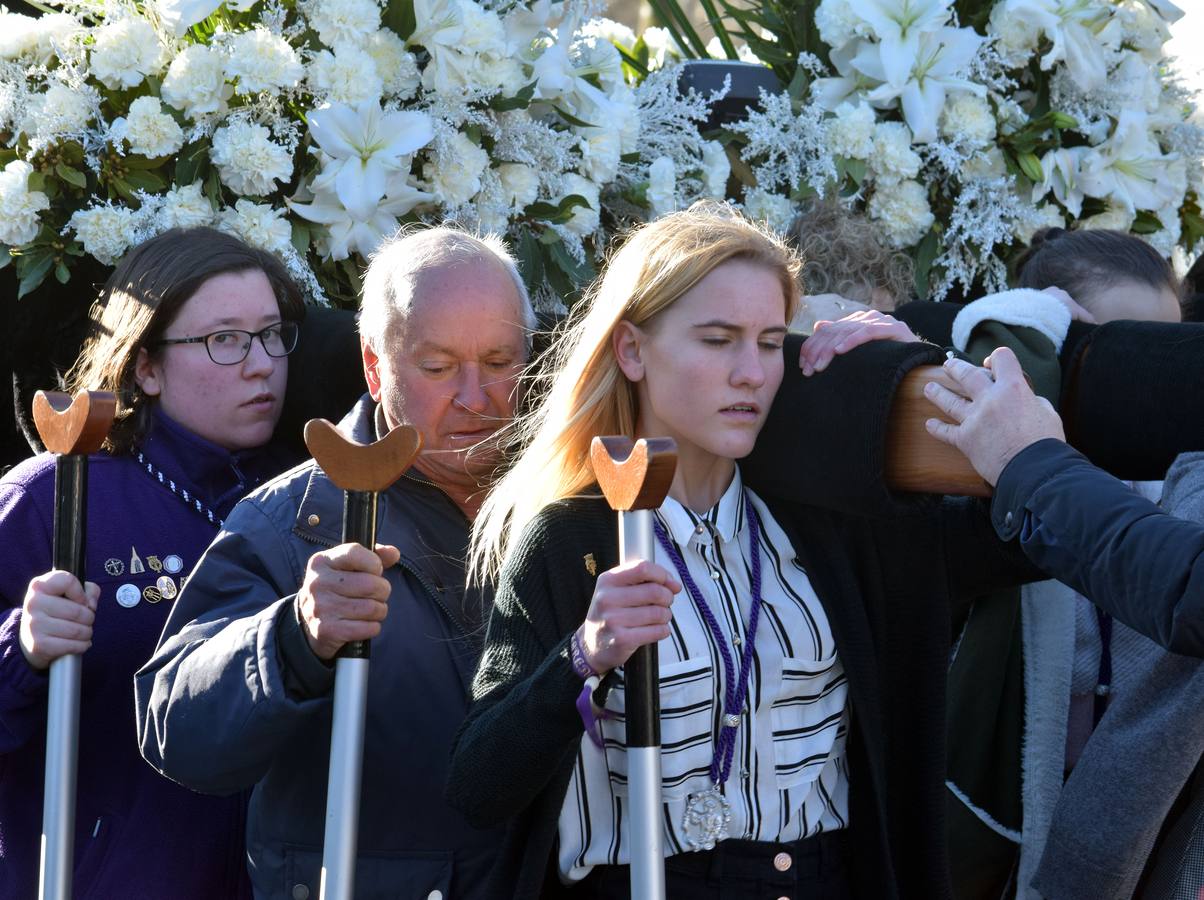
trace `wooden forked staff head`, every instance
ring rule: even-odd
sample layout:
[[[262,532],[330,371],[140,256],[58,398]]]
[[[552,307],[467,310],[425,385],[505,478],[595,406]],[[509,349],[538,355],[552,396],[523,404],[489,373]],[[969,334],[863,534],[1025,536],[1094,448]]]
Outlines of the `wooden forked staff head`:
[[[420,433],[412,426],[399,426],[392,429],[381,439],[371,444],[361,444],[346,437],[327,419],[311,419],[304,427],[304,439],[308,450],[334,484],[343,490],[376,493],[388,488],[409,468],[421,448],[422,440]]]
[[[632,439],[622,436],[596,436],[591,443],[591,460],[596,477],[603,493],[612,509],[622,511],[659,508],[671,486],[677,465],[677,450],[675,442],[670,438],[641,439],[633,443]]]
[[[934,381],[956,391],[960,390],[941,366],[919,366],[905,375],[896,392],[888,419],[885,478],[891,489],[902,491],[984,497],[991,497],[992,489],[973,468],[967,458],[957,449],[934,438],[925,428],[925,421],[930,418],[947,419],[941,411],[925,397],[923,392],[925,384]]]
[[[63,392],[38,391],[35,395],[32,408],[35,425],[41,440],[48,450],[58,455],[85,455],[99,451],[108,434],[116,414],[116,395],[107,391],[81,391],[73,397]]]

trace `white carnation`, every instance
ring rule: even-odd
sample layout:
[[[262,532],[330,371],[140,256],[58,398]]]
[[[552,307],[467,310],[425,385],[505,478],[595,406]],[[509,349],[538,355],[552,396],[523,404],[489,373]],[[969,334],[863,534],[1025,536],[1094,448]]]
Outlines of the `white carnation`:
[[[567,173],[562,177],[561,196],[557,202],[571,195],[583,196],[590,206],[586,207],[579,206],[574,207],[571,218],[563,225],[572,233],[582,236],[591,235],[598,228],[600,221],[600,193],[598,185],[588,179],[574,173]]]
[[[204,45],[195,44],[186,47],[172,61],[163,80],[161,91],[162,99],[170,105],[184,112],[187,117],[195,119],[209,113],[224,112],[227,100],[233,91],[225,82],[225,63],[219,53]]]
[[[508,49],[505,29],[498,15],[470,0],[464,0],[459,4],[461,16],[462,33],[459,48],[468,53],[486,53],[501,56],[506,55]]]
[[[134,212],[127,208],[102,205],[74,212],[68,224],[75,232],[85,251],[104,264],[113,265],[119,260],[134,241],[135,219]]]
[[[214,210],[208,199],[203,195],[200,182],[173,188],[164,195],[163,202],[160,213],[160,222],[163,228],[189,228],[212,224],[214,217]]]
[[[620,134],[621,154],[635,153],[639,148],[641,122],[637,98],[631,89],[624,86],[610,95],[610,120],[608,124]]]
[[[54,13],[41,16],[35,19],[32,28],[33,42],[32,49],[35,60],[45,65],[75,38],[86,33],[86,29],[74,16],[64,13]],[[4,20],[0,20],[0,33],[4,28]]]
[[[90,121],[94,118],[99,99],[94,89],[88,86],[76,89],[55,81],[46,91],[31,102],[21,129],[38,143],[57,136],[79,134],[85,131]]]
[[[628,26],[608,18],[599,17],[592,19],[584,24],[579,32],[582,36],[593,37],[600,37],[615,44],[631,49],[637,41],[636,35]]]
[[[304,69],[293,48],[283,38],[271,33],[261,26],[253,30],[238,34],[230,41],[230,52],[226,65],[226,75],[230,80],[237,79],[237,93],[244,94],[293,87],[299,82],[304,73]]]
[[[489,164],[488,153],[464,135],[458,132],[451,135],[432,160],[425,165],[423,173],[436,197],[447,206],[455,206],[465,203],[481,189],[481,174]]]
[[[114,121],[111,127],[111,137],[116,140],[124,139],[129,143],[131,152],[151,158],[166,156],[179,150],[183,145],[183,133],[180,127],[170,115],[165,114],[159,100],[151,96],[144,96],[135,99],[130,105],[127,116]]]
[[[162,68],[165,53],[153,28],[145,19],[131,17],[100,26],[94,33],[95,38],[91,55],[91,73],[109,89],[135,87],[149,75],[157,74]]]
[[[0,59],[13,60],[28,56],[33,57],[37,48],[36,21],[33,17],[5,10],[0,13]]]
[[[539,185],[538,173],[528,165],[517,163],[504,163],[497,168],[497,174],[507,203],[510,209],[521,210],[535,201],[538,195]]]
[[[783,195],[769,192],[759,188],[746,189],[743,208],[746,215],[752,220],[766,223],[772,228],[779,231],[785,231],[795,215],[795,209],[789,198]]]
[[[906,124],[898,122],[880,122],[874,127],[873,152],[870,163],[880,183],[888,184],[915,177],[919,173],[921,162],[919,155],[911,149],[912,135]]]
[[[919,241],[934,223],[934,217],[929,206],[926,188],[916,181],[905,180],[895,183],[878,185],[869,201],[868,210],[871,217],[881,223],[888,241],[896,248],[910,247]]]
[[[1013,225],[1013,232],[1018,242],[1026,245],[1030,243],[1035,233],[1040,230],[1053,227],[1065,227],[1065,221],[1062,211],[1055,203],[1047,203],[1034,206],[1027,206],[1026,214],[1018,218]]]
[[[865,22],[857,14],[848,0],[822,0],[815,12],[815,23],[822,40],[832,49],[838,49],[867,31]]]
[[[14,160],[6,165],[0,173],[0,244],[16,247],[29,243],[35,239],[40,229],[38,214],[49,207],[49,199],[43,191],[29,191],[28,180],[33,168],[29,163],[21,160]]]
[[[1005,63],[1015,66],[1024,63],[1037,47],[1041,36],[1041,27],[1039,21],[1031,15],[1017,14],[1005,4],[998,4],[994,8],[990,17],[988,33],[996,38],[996,45]]]
[[[960,93],[949,99],[944,107],[941,123],[941,134],[978,146],[993,142],[996,135],[996,122],[989,103],[984,99],[970,93]]]
[[[375,61],[366,51],[350,46],[343,46],[334,53],[322,50],[311,58],[306,82],[314,94],[334,102],[355,106],[367,101],[379,100],[384,87]]]
[[[959,172],[959,178],[964,182],[974,180],[989,180],[1005,177],[1007,173],[1006,163],[1001,151],[998,146],[992,146],[984,152],[979,152],[974,154],[961,165]]]
[[[1133,223],[1135,216],[1123,203],[1109,203],[1108,207],[1102,212],[1080,220],[1076,224],[1076,228],[1083,229],[1104,229],[1124,231],[1128,231]]]
[[[722,144],[714,141],[703,142],[702,151],[702,173],[705,195],[710,198],[721,199],[726,195],[727,182],[731,173],[731,167],[729,158]]]
[[[222,211],[218,223],[220,229],[236,236],[253,246],[275,253],[284,252],[291,244],[291,226],[285,218],[283,211],[264,204],[257,204],[247,199],[239,199],[233,208],[227,208]]]
[[[612,181],[617,174],[620,162],[621,136],[618,132],[610,128],[591,128],[582,130],[583,135],[580,145],[582,156],[581,172],[595,182],[602,184]]]
[[[649,166],[649,183],[647,191],[648,203],[654,217],[663,215],[676,210],[676,175],[673,160],[666,156],[660,156]]]
[[[408,99],[416,93],[421,83],[421,79],[414,56],[405,50],[404,42],[391,30],[381,29],[371,35],[365,44],[364,49],[376,63],[377,73],[382,83],[385,95]]]
[[[646,29],[641,35],[649,52],[649,68],[655,69],[663,67],[669,57],[681,58],[684,53],[667,29],[660,27],[654,26]]]
[[[358,45],[363,42],[366,35],[376,32],[381,26],[381,9],[374,0],[311,0],[304,8],[309,22],[323,44],[333,48],[348,45]]]
[[[866,159],[871,156],[874,150],[875,127],[876,117],[873,109],[866,103],[860,102],[855,106],[845,101],[834,110],[834,118],[829,120],[829,148],[833,155],[844,157],[848,159]]]
[[[276,182],[287,182],[292,174],[292,159],[287,150],[271,141],[268,129],[256,123],[245,121],[236,121],[214,132],[210,157],[217,167],[222,181],[238,194],[249,195],[265,195],[275,189]]]

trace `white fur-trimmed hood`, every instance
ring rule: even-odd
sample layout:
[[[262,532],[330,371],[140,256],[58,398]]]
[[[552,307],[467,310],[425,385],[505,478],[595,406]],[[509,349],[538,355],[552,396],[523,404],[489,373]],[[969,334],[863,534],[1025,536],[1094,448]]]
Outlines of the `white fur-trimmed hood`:
[[[955,317],[952,327],[952,342],[957,349],[964,351],[975,328],[986,321],[996,321],[1005,325],[1030,327],[1039,331],[1054,344],[1056,352],[1060,352],[1071,321],[1070,311],[1061,301],[1046,292],[1028,288],[1018,288],[989,295],[966,305]]]

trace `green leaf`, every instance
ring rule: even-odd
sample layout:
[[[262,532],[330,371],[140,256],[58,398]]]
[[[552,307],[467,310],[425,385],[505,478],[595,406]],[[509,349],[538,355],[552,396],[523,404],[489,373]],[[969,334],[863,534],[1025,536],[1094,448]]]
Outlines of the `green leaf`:
[[[669,32],[686,55],[704,59],[709,57],[705,45],[690,22],[687,14],[677,0],[649,0],[649,4],[652,8],[655,15]]]
[[[930,286],[930,275],[933,262],[937,256],[938,246],[938,237],[935,230],[930,230],[917,246],[915,253],[915,285],[917,298],[928,299]]]
[[[1134,221],[1129,230],[1135,234],[1152,234],[1162,230],[1163,226],[1157,216],[1152,213],[1145,211],[1138,211]]]
[[[521,109],[526,109],[530,104],[537,86],[537,82],[532,82],[519,90],[513,97],[495,96],[488,105],[492,109],[496,111],[505,111]]]
[[[549,252],[552,259],[561,270],[572,279],[575,288],[583,286],[592,280],[595,273],[593,267],[587,263],[580,263],[569,254],[562,242],[559,241],[549,246]]]
[[[54,268],[56,280],[61,284],[67,284],[70,279],[70,271],[64,262],[60,260],[56,263]]]
[[[56,166],[55,170],[60,179],[80,189],[86,189],[87,185],[87,178],[84,173],[65,164],[60,161]]]
[[[307,224],[299,221],[293,220],[291,223],[291,242],[293,246],[302,257],[306,256],[308,252],[311,236],[310,228]]]
[[[114,178],[109,183],[109,188],[122,198],[130,202],[136,202],[137,198],[134,195],[134,191],[130,184],[125,180],[120,178]]]
[[[1053,126],[1059,129],[1074,129],[1078,127],[1078,120],[1072,116],[1061,112],[1052,112],[1051,117]]]
[[[151,193],[155,193],[164,190],[168,184],[161,176],[154,172],[143,170],[135,170],[129,172],[124,180],[134,191],[141,190]]]
[[[27,189],[30,191],[44,191],[46,187],[46,180],[44,175],[36,169],[30,172],[27,181]]]
[[[867,172],[867,167],[865,161],[856,159],[848,159],[844,161],[844,168],[845,172],[857,185],[861,185],[865,180]]]
[[[125,167],[130,170],[144,170],[161,168],[168,159],[167,157],[148,158],[137,154],[127,154],[123,159]]]
[[[1035,183],[1041,183],[1044,179],[1044,173],[1040,161],[1032,152],[1027,153],[1017,153],[1016,158],[1017,164],[1026,177]]]
[[[83,163],[84,155],[82,145],[76,141],[66,141],[59,145],[60,156],[68,165],[77,166]]]
[[[544,272],[543,255],[541,251],[541,245],[530,229],[524,229],[515,250],[520,272],[525,283],[532,294],[543,284],[545,277]]]
[[[598,126],[575,117],[552,103],[551,108],[568,124],[582,128],[593,128]]]
[[[209,145],[203,141],[185,146],[177,156],[174,174],[174,180],[176,184],[183,186],[191,184],[196,181],[202,170],[207,165]]]
[[[642,61],[624,48],[616,44],[615,46],[624,65],[632,71],[638,81],[642,81],[649,73],[647,66],[647,52],[645,44],[644,58]]]
[[[205,181],[203,192],[210,201],[211,205],[216,209],[222,206],[221,184],[219,175],[215,169],[211,169],[208,176]]]
[[[536,202],[526,207],[524,211],[526,215],[545,220],[554,224],[563,224],[571,219],[575,208],[580,207],[590,207],[589,203],[582,195],[572,194],[566,196],[555,205],[544,202]]]
[[[416,28],[416,19],[413,0],[389,0],[382,18],[383,25],[393,31],[403,40],[408,40]]]
[[[54,257],[48,252],[29,256],[23,256],[17,259],[17,269],[20,279],[17,298],[19,300],[37,288],[42,283],[54,264]]]

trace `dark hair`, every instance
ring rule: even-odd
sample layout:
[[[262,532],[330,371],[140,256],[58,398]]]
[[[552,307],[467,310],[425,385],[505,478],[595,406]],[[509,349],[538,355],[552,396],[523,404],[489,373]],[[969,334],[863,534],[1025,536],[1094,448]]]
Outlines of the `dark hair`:
[[[1086,300],[1096,290],[1122,280],[1136,281],[1157,289],[1168,287],[1179,297],[1181,293],[1180,283],[1168,261],[1146,242],[1125,232],[1115,230],[1093,229],[1070,231],[1055,227],[1038,231],[1017,263],[1017,286],[1038,289],[1056,286],[1068,292],[1075,300],[1088,307]]]
[[[179,313],[180,309],[212,276],[258,270],[265,274],[275,295],[283,319],[300,321],[304,316],[304,304],[298,288],[279,259],[228,234],[206,227],[171,229],[137,246],[121,260],[90,310],[90,331],[79,358],[66,377],[68,390],[107,390],[118,396],[118,413],[104,447],[113,453],[128,452],[149,425],[149,404],[135,383],[134,375],[139,349],[152,347]]]

